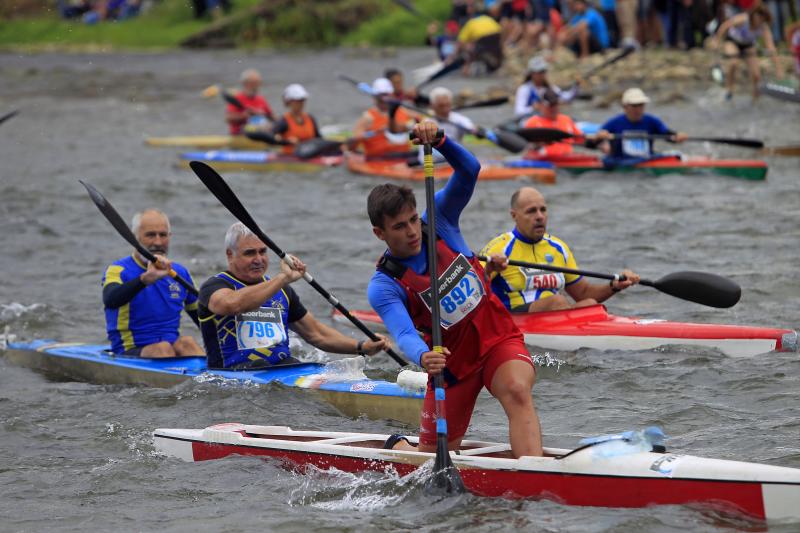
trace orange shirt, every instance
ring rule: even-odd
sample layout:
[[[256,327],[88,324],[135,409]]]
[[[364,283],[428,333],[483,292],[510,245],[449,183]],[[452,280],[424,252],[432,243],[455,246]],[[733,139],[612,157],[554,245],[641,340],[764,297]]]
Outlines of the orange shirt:
[[[555,120],[550,120],[544,117],[537,115],[530,117],[523,126],[526,128],[552,128],[561,130],[574,135],[584,135],[570,117],[563,114],[558,114]],[[549,156],[558,156],[572,153],[573,149],[574,139],[570,138],[562,141],[546,144],[529,154],[534,157]]]
[[[371,118],[371,122],[367,132],[368,135],[361,142],[363,146],[364,152],[367,157],[378,157],[390,153],[406,152],[410,150],[410,144],[408,141],[398,144],[393,143],[386,137],[384,133],[389,127],[389,118],[387,114],[375,108],[370,108],[367,112]],[[396,111],[395,118],[395,122],[402,124],[408,123],[411,117],[401,108]]]
[[[283,116],[288,128],[281,134],[284,139],[290,140],[296,143],[309,140],[318,136],[314,122],[310,115],[304,112],[302,115],[302,123],[298,122],[291,114],[287,112]],[[284,154],[294,154],[294,145],[286,145],[281,147]]]

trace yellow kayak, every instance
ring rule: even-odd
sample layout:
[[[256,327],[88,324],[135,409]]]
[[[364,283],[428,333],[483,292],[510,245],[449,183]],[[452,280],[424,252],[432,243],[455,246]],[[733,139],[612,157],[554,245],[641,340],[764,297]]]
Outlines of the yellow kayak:
[[[263,150],[268,149],[268,145],[263,142],[252,140],[243,135],[236,136],[226,135],[194,135],[190,136],[148,137],[144,140],[147,146],[162,147],[181,147],[207,149],[226,149]]]

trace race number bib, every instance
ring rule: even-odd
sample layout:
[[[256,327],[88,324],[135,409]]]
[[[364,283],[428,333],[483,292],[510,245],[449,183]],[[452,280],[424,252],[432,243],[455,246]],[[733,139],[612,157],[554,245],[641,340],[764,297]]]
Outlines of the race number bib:
[[[447,329],[460,321],[476,308],[485,294],[483,284],[467,259],[461,253],[458,257],[438,279],[440,300],[441,326]],[[419,294],[428,309],[431,310],[431,290],[429,289]]]
[[[281,316],[280,309],[263,307],[253,311],[236,315],[236,322],[237,342],[239,350],[270,348],[287,340],[287,334]]]
[[[564,274],[560,273],[545,272],[530,268],[519,268],[525,279],[525,291],[550,290],[556,292],[565,287],[565,279]]]
[[[247,121],[247,125],[251,127],[259,127],[264,126],[268,123],[265,117],[260,115],[254,115],[249,117]]]
[[[649,139],[639,138],[624,138],[622,141],[622,150],[625,155],[635,157],[651,157],[650,144]],[[627,131],[623,134],[642,133],[647,133],[645,132],[637,132]]]

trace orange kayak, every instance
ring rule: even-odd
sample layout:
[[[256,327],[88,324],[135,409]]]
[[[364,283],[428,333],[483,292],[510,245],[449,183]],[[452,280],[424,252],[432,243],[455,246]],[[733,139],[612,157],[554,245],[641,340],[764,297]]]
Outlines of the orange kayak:
[[[424,172],[422,166],[408,166],[404,160],[393,159],[387,160],[366,160],[363,154],[350,152],[346,154],[346,163],[349,170],[354,173],[391,178],[401,180],[409,180],[420,181],[424,180]],[[513,161],[490,161],[482,162],[479,180],[510,180],[523,178],[546,184],[554,184],[556,180],[554,166],[548,162],[543,162],[530,166],[531,161],[527,161],[525,166],[516,167]],[[448,164],[434,165],[434,177],[438,179],[445,179],[451,177],[453,170]]]

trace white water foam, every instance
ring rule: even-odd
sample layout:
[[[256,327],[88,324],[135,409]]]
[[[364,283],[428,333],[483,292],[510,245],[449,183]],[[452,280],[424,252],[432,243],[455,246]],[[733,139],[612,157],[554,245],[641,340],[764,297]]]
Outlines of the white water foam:
[[[566,361],[557,358],[551,355],[550,352],[546,352],[543,354],[535,354],[531,356],[533,364],[540,367],[550,367],[555,366],[557,373],[562,365],[566,364]]]
[[[12,302],[8,304],[0,304],[0,320],[9,321],[18,318],[23,315],[30,312],[45,308],[45,304],[41,303],[34,303],[27,306],[18,302]]]

